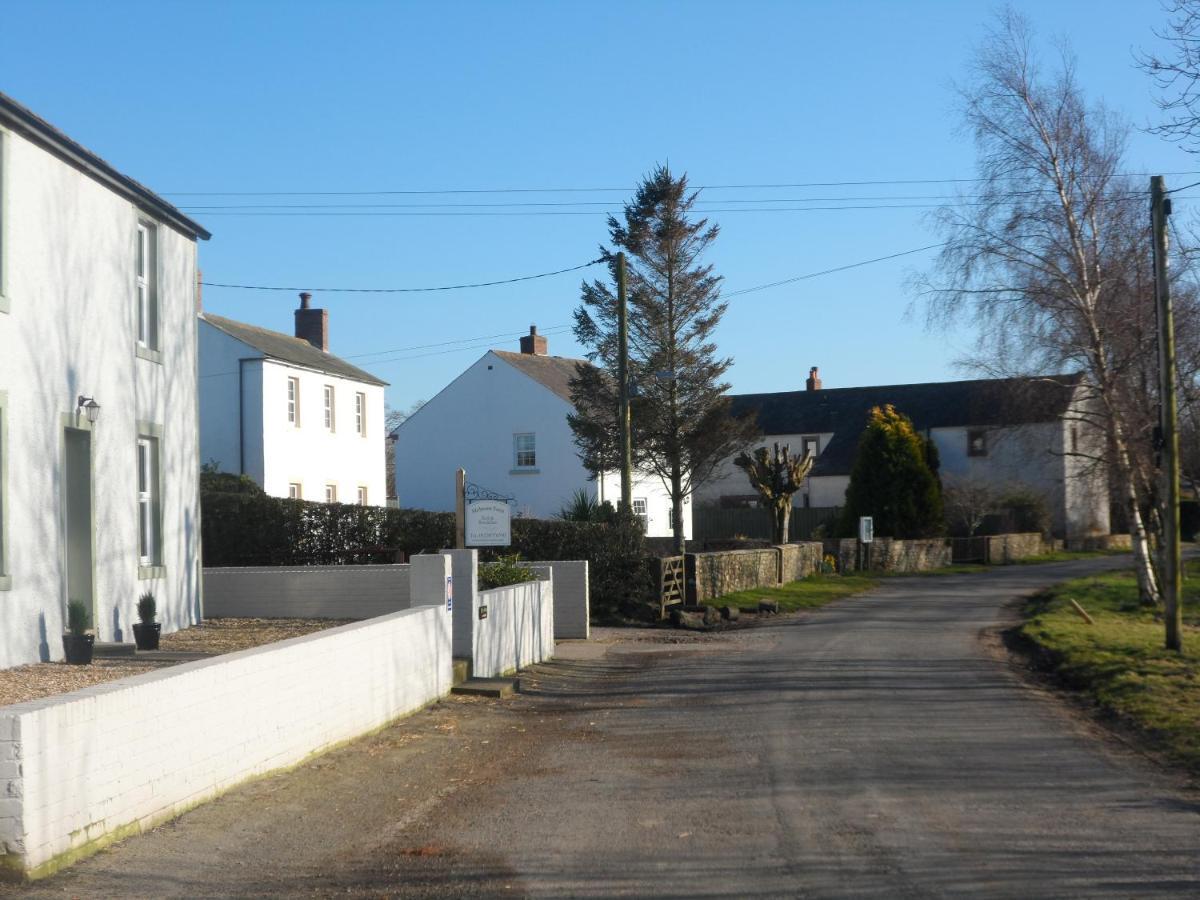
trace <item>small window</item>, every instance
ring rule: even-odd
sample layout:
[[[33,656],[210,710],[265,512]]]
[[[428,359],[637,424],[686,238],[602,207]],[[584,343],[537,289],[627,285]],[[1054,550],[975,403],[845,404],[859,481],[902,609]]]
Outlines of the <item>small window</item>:
[[[142,437],[137,440],[137,489],[139,562],[145,566],[157,565],[159,561],[160,535],[159,509],[158,458],[159,451],[157,438]]]
[[[987,436],[986,430],[980,429],[968,430],[967,437],[967,455],[971,457],[984,457],[988,455]]]
[[[668,528],[674,529],[675,525],[675,520],[674,509],[673,505],[668,507]]]
[[[359,486],[357,489],[357,504],[361,506],[368,506],[368,490],[366,486]]]
[[[644,529],[646,528],[648,520],[648,506],[646,498],[633,498],[632,503],[632,509],[634,516],[640,520]]]
[[[137,344],[148,350],[158,350],[158,304],[156,276],[157,266],[157,232],[155,226],[147,222],[139,221],[137,227],[135,254],[136,309],[137,321]]]
[[[302,487],[300,483],[289,483],[288,492],[289,499],[298,500],[302,499]]]
[[[810,455],[815,459],[819,453],[819,436],[804,436],[801,440],[801,456]]]
[[[334,387],[331,385],[324,385],[324,427],[331,432],[335,430],[335,398]]]
[[[356,433],[361,436],[366,436],[366,401],[364,393],[359,392],[355,394],[355,423]]]
[[[287,420],[289,423],[299,427],[299,379],[294,377],[287,378]]]
[[[536,466],[536,442],[534,433],[520,433],[514,435],[515,468],[532,468]]]
[[[337,503],[337,489],[335,484],[325,484],[325,503]]]
[[[1079,439],[1078,426],[1073,423],[1070,427],[1070,435],[1071,453],[1079,453]]]

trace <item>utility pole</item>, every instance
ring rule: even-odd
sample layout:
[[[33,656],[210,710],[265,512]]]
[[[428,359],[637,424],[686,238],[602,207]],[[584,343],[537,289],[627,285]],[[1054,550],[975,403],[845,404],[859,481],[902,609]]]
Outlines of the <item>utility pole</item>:
[[[458,468],[456,472],[455,533],[455,549],[465,549],[465,528],[466,506],[465,492],[466,486],[466,472],[464,468]]]
[[[1155,295],[1159,333],[1160,419],[1165,508],[1164,513],[1164,571],[1162,580],[1164,597],[1165,643],[1167,649],[1182,651],[1182,611],[1181,607],[1182,577],[1180,555],[1180,513],[1179,448],[1176,391],[1176,365],[1173,317],[1167,273],[1167,219],[1171,211],[1163,176],[1152,176],[1151,181],[1151,205],[1154,257]]]
[[[619,412],[621,485],[621,509],[627,512],[632,510],[632,466],[631,427],[629,397],[628,354],[627,292],[626,279],[626,256],[620,251],[617,256],[618,326],[618,345],[617,376],[619,383]]]

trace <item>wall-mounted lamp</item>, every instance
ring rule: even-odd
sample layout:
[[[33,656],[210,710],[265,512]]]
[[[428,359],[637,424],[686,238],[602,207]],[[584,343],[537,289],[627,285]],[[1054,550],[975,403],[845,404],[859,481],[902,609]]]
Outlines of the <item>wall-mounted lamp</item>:
[[[98,418],[100,410],[100,405],[91,397],[86,397],[79,394],[77,401],[76,416],[78,417],[82,411],[90,424],[95,424]]]

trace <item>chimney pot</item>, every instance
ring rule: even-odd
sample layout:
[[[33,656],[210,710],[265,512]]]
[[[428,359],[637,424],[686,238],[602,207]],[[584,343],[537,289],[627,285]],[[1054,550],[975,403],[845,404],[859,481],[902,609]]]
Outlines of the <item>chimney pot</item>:
[[[309,309],[312,295],[307,292],[301,292],[299,296],[301,300],[301,309]]]
[[[527,355],[548,355],[548,342],[546,337],[537,334],[536,325],[531,325],[529,335],[520,337],[520,353]]]
[[[822,382],[819,376],[819,368],[813,365],[810,369],[809,377],[806,380],[806,391],[813,391],[822,389]]]

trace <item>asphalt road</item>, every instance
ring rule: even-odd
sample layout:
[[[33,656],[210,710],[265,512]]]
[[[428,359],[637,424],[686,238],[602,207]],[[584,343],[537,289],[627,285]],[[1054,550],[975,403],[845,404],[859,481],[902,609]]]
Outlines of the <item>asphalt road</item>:
[[[525,679],[523,696],[509,701],[452,701],[287,774],[254,783],[147,835],[135,838],[21,893],[28,896],[414,896],[927,897],[1200,896],[1200,799],[1153,763],[1105,738],[1059,700],[1025,683],[983,637],[1012,596],[1113,562],[1104,560],[998,570],[982,575],[893,579],[871,594],[761,627],[673,645],[639,641],[614,644],[604,659],[550,664]]]

